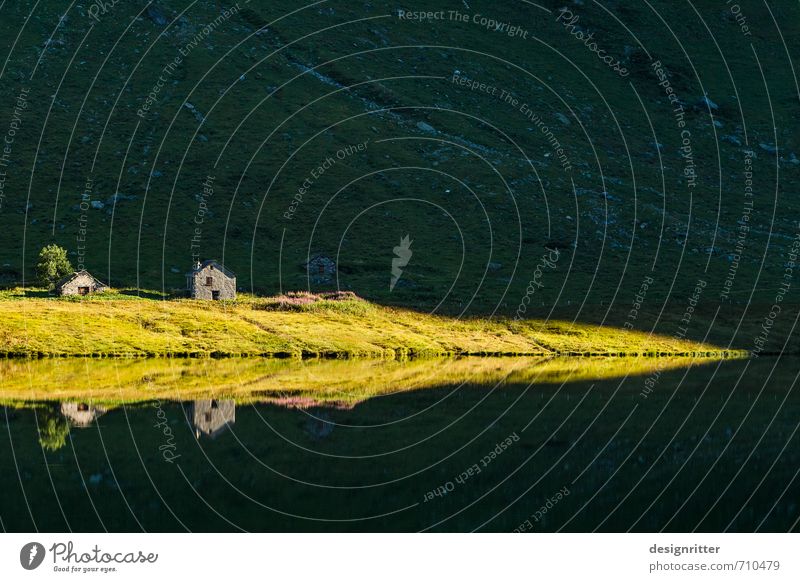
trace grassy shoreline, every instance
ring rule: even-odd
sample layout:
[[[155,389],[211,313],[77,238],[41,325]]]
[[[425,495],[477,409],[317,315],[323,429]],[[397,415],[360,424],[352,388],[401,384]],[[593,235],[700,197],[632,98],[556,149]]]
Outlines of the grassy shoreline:
[[[8,294],[0,302],[0,358],[90,357],[99,358],[174,357],[363,358],[400,359],[412,357],[473,356],[658,356],[675,355],[701,357],[741,356],[746,354],[700,343],[609,327],[569,322],[501,319],[457,319],[373,304],[350,295],[306,295],[263,298],[245,295],[232,302],[205,302],[183,299],[147,299],[113,292],[79,300],[23,297]]]

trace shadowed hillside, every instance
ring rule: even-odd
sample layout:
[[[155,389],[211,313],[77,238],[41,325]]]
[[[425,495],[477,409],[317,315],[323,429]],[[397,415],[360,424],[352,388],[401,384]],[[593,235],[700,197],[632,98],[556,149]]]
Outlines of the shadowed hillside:
[[[789,2],[747,8],[748,35],[723,3],[582,3],[530,2],[416,2],[413,9],[442,15],[420,21],[401,6],[364,2],[322,2],[304,7],[292,2],[141,1],[119,2],[106,10],[77,5],[62,18],[68,2],[8,2],[2,9],[0,132],[11,122],[17,129],[4,168],[0,228],[0,275],[6,282],[30,281],[38,249],[52,241],[69,248],[72,258],[112,285],[168,290],[184,286],[184,273],[196,258],[218,258],[235,271],[243,289],[270,294],[296,289],[345,288],[376,302],[460,315],[515,314],[525,299],[526,316],[587,320],[673,335],[700,281],[706,285],[696,307],[706,322],[729,321],[716,341],[752,350],[757,333],[742,334],[738,324],[768,317],[798,248],[797,133],[798,87],[792,59],[796,59],[800,8]],[[335,259],[337,276],[316,281],[300,265],[318,251]],[[771,351],[780,350],[794,320],[785,309],[766,339]],[[600,61],[577,35],[588,34],[619,63],[617,70]],[[686,326],[688,336],[703,341],[708,330],[695,319]],[[400,268],[395,250],[406,236],[411,254]],[[791,272],[786,302],[797,302],[795,272]]]

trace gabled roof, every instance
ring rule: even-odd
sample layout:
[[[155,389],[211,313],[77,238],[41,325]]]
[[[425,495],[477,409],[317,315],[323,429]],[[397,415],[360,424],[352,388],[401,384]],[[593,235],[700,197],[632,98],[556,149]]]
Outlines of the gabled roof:
[[[55,288],[57,289],[61,288],[73,280],[77,277],[83,275],[87,275],[92,278],[98,287],[108,287],[98,279],[92,275],[86,270],[84,269],[79,271],[74,272],[66,276],[61,279],[56,283]]]
[[[217,269],[230,278],[235,278],[235,274],[220,263],[216,260],[210,259],[203,262],[187,273],[187,276],[190,276],[207,267],[212,266]]]
[[[106,408],[83,403],[71,402],[62,402],[60,406],[61,414],[70,421],[73,426],[84,428],[88,427],[99,417],[106,413]]]

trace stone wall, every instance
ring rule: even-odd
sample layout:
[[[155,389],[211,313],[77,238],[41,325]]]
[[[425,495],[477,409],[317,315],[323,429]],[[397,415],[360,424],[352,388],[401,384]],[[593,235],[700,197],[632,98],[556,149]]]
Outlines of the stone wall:
[[[192,298],[197,299],[210,300],[214,299],[214,291],[219,291],[219,300],[236,299],[236,277],[227,277],[224,272],[216,268],[212,264],[190,274],[189,291]],[[211,280],[211,284],[206,284],[209,277]]]
[[[79,291],[81,287],[89,287],[89,293],[103,292],[106,288],[98,284],[97,281],[92,276],[87,273],[79,273],[76,277],[64,284],[57,292],[61,295],[67,296],[72,295],[79,295]]]

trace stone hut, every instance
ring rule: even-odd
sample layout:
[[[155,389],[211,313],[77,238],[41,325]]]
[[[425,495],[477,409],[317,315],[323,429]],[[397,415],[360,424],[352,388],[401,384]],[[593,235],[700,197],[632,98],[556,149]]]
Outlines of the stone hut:
[[[211,399],[193,401],[191,413],[196,436],[199,439],[202,434],[213,439],[223,432],[231,425],[235,423],[235,401],[231,399],[227,400],[219,400]]]
[[[63,278],[56,283],[55,290],[56,294],[62,296],[71,296],[80,295],[82,296],[105,291],[108,286],[101,282],[84,269],[73,273]]]
[[[198,262],[193,270],[186,274],[189,297],[194,299],[215,300],[231,300],[236,298],[236,275],[215,260],[208,260],[202,263]]]
[[[62,402],[60,405],[61,414],[68,420],[71,426],[82,428],[89,427],[98,418],[107,412],[105,408],[85,403],[71,402]]]
[[[314,254],[303,266],[306,270],[310,280],[314,283],[328,283],[332,282],[336,273],[337,269],[335,261],[326,255],[322,254]]]

